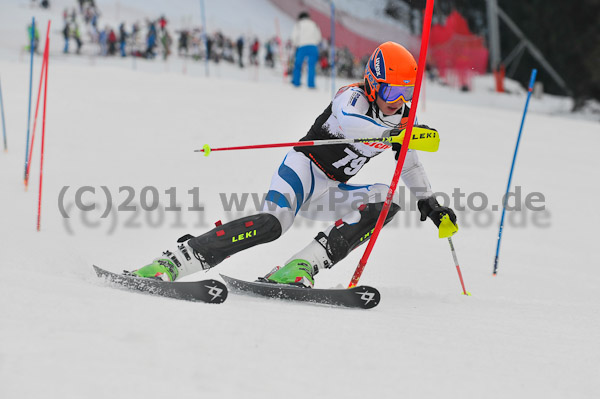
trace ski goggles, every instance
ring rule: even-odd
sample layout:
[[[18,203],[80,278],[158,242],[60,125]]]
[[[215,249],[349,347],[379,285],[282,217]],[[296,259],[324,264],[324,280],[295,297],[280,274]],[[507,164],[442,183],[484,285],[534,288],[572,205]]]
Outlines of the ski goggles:
[[[401,99],[405,102],[411,101],[413,96],[414,90],[414,85],[394,85],[385,83],[381,83],[379,87],[378,94],[381,99],[388,103],[392,103],[396,102]]]

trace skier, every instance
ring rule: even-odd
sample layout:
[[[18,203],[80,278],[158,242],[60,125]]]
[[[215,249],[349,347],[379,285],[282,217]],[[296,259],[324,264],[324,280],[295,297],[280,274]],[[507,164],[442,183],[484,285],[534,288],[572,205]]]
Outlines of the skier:
[[[276,240],[291,227],[297,214],[316,220],[336,221],[310,241],[308,245],[290,258],[283,267],[277,267],[265,276],[263,281],[313,287],[314,277],[320,270],[330,268],[345,258],[352,249],[367,241],[380,213],[389,187],[383,184],[354,185],[346,183],[372,158],[391,146],[380,143],[361,143],[344,145],[297,147],[289,151],[273,177],[261,212],[223,224],[218,223],[215,229],[196,237],[189,235],[180,238],[176,249],[166,252],[150,264],[132,272],[135,276],[173,281],[191,273],[212,268],[233,254],[256,245]],[[302,140],[310,141],[337,138],[384,137],[397,134],[407,126],[409,110],[408,103],[412,98],[416,77],[417,64],[410,52],[395,42],[385,42],[376,49],[367,63],[363,82],[342,87]],[[403,181],[417,198],[422,222],[428,217],[438,226],[445,215],[456,225],[456,217],[452,209],[440,205],[434,196],[424,168],[413,150],[408,150],[402,173]],[[387,224],[401,208],[393,201],[386,219]],[[395,143],[392,147],[398,154],[401,146]]]

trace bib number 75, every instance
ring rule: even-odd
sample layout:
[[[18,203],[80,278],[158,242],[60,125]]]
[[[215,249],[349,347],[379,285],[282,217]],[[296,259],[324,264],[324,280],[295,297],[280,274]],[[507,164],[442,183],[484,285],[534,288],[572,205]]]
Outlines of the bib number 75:
[[[355,175],[360,170],[367,160],[367,158],[360,156],[355,153],[347,147],[343,150],[348,154],[343,158],[332,164],[332,166],[338,169],[341,167],[345,167],[343,170],[346,175]]]

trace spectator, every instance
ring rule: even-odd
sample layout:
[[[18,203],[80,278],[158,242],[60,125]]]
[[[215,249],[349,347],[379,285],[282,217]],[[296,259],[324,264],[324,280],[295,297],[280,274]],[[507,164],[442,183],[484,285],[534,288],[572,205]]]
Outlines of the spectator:
[[[162,16],[161,16],[158,22],[161,30],[166,30],[167,20],[164,15]]]
[[[97,26],[99,14],[97,10],[94,8],[92,12],[90,22],[93,28],[97,30]]]
[[[234,55],[234,46],[232,40],[226,36],[225,40],[223,52],[223,59],[227,61],[228,62],[233,63],[235,62]]]
[[[240,36],[237,40],[236,45],[238,56],[239,64],[240,68],[244,68],[243,59],[244,40],[243,36]]]
[[[157,32],[156,27],[154,23],[150,23],[146,41],[147,45],[147,48],[145,54],[146,58],[151,59],[149,58],[154,58],[155,54],[154,53],[154,48],[157,44]]]
[[[275,44],[275,39],[271,39],[266,42],[265,45],[266,54],[265,55],[265,65],[271,68],[274,68],[274,54],[273,47]]]
[[[213,45],[214,41],[213,40],[210,36],[206,35],[206,58],[209,60],[213,59]],[[219,60],[217,55],[216,57],[214,57],[215,62],[217,62],[217,64]]]
[[[172,39],[169,33],[166,29],[161,29],[161,36],[160,40],[162,47],[163,55],[163,59],[166,60],[171,53],[171,49]]]
[[[70,26],[69,21],[65,20],[65,24],[63,29],[62,32],[64,38],[65,44],[64,43],[63,53],[68,53],[69,49],[70,28]]]
[[[82,45],[81,35],[78,24],[74,22],[73,27],[72,31],[71,29],[71,34],[75,41],[77,46],[76,53],[76,54],[80,54],[81,49]]]
[[[308,88],[315,88],[315,69],[319,54],[318,45],[322,38],[320,30],[314,21],[312,20],[307,12],[301,12],[295,25],[292,32],[292,45],[296,48],[292,82],[296,87],[300,86],[302,67],[306,58],[308,65]]]
[[[127,34],[124,23],[121,23],[119,27],[119,36],[120,52],[122,57],[126,57],[126,44]]]
[[[28,43],[27,48],[30,52],[31,50],[32,38],[33,40],[33,51],[38,54],[39,38],[39,31],[36,24],[33,25],[33,30],[31,24],[29,24],[27,28],[28,34]]]
[[[99,36],[100,54],[102,56],[106,56],[108,52],[108,48],[107,44],[108,40],[108,27],[104,28],[101,32],[100,30]]]
[[[139,22],[134,22],[136,23],[133,23],[129,41],[130,45],[130,52],[135,56],[142,56],[142,51],[140,50],[141,44],[140,31]]]
[[[258,52],[260,48],[260,44],[258,38],[255,38],[251,46],[250,57],[250,64],[253,65],[258,66],[259,62],[258,61]]]
[[[182,30],[181,32],[180,30],[180,35],[178,41],[178,53],[180,56],[183,55],[187,56],[188,54],[188,44],[189,32],[186,30]]]
[[[108,54],[112,56],[116,54],[116,49],[117,37],[113,29],[111,28],[109,33],[108,34]]]

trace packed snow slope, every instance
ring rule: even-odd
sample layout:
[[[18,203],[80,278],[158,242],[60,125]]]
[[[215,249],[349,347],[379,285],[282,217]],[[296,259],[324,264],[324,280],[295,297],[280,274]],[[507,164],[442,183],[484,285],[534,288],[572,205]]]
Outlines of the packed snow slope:
[[[43,181],[41,232],[36,231],[40,159],[41,111],[38,120],[29,190],[24,190],[23,179],[29,79],[28,60],[3,45],[0,68],[8,150],[0,155],[0,398],[267,398],[271,397],[310,398],[597,398],[600,391],[600,287],[595,233],[600,220],[594,204],[600,193],[598,185],[600,126],[595,122],[566,117],[567,101],[549,98],[532,99],[512,182],[521,189],[521,204],[529,194],[538,200],[530,208],[507,213],[497,277],[491,277],[501,205],[525,99],[523,91],[500,95],[485,90],[490,80],[481,80],[475,92],[461,93],[427,82],[419,107],[419,120],[438,129],[442,140],[439,152],[420,155],[436,192],[464,194],[457,204],[460,230],[453,239],[469,295],[463,296],[447,240],[440,240],[431,221],[420,223],[410,201],[380,236],[360,282],[380,289],[383,302],[369,312],[232,295],[221,306],[179,301],[114,289],[94,276],[92,263],[117,272],[146,264],[186,233],[202,234],[219,221],[254,212],[252,193],[261,198],[287,149],[214,153],[208,158],[192,151],[204,145],[223,146],[299,140],[331,99],[328,81],[320,78],[318,90],[296,89],[282,81],[279,71],[261,69],[251,74],[226,65],[212,66],[210,78],[204,76],[204,64],[189,63],[184,75],[183,61],[138,61],[135,70],[130,59],[78,59],[53,52],[50,58]],[[207,273],[194,274],[190,279],[219,278],[218,272],[247,280],[262,275],[308,243],[325,224],[298,219],[297,225],[277,241],[237,254]],[[362,246],[333,268],[317,274],[317,287],[346,286],[363,251]],[[391,151],[370,162],[351,183],[390,182],[395,164]],[[2,4],[0,26],[24,27],[34,11]],[[234,207],[232,196],[246,193],[249,197],[245,206]],[[37,56],[34,66],[34,101],[42,58]],[[108,202],[113,206],[103,219]]]

